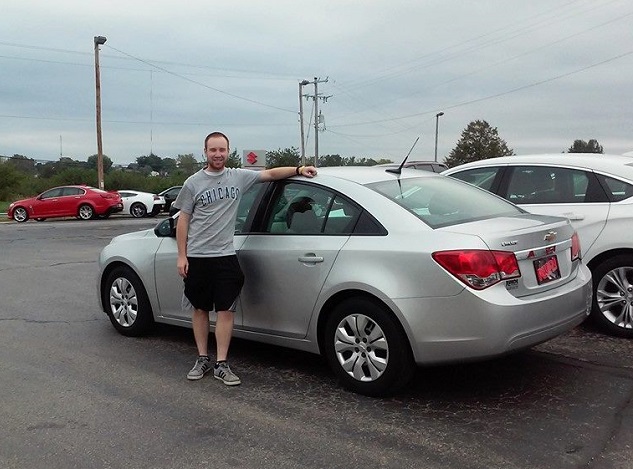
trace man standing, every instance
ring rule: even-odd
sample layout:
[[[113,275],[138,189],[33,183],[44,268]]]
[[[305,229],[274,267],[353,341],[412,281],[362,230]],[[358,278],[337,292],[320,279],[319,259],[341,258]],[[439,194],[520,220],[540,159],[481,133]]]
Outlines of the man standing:
[[[173,204],[180,212],[176,232],[178,251],[177,269],[185,284],[184,294],[193,307],[192,326],[198,353],[196,363],[186,376],[190,380],[198,380],[213,368],[214,377],[229,385],[238,385],[242,382],[231,370],[227,362],[228,351],[232,334],[236,301],[245,280],[235,252],[233,240],[237,210],[241,196],[255,183],[282,179],[297,175],[313,178],[318,172],[314,166],[281,167],[260,171],[226,168],[229,151],[229,139],[223,133],[214,132],[206,136],[204,150],[208,165],[187,179]],[[217,351],[215,366],[211,364],[208,354],[209,313],[213,309],[217,314],[215,333]]]

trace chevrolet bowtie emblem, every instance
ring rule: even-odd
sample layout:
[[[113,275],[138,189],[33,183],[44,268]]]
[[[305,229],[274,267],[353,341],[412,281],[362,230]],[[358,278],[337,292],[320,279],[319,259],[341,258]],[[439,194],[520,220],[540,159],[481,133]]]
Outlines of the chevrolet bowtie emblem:
[[[544,241],[551,242],[555,241],[557,236],[557,233],[554,231],[549,231],[544,237]]]

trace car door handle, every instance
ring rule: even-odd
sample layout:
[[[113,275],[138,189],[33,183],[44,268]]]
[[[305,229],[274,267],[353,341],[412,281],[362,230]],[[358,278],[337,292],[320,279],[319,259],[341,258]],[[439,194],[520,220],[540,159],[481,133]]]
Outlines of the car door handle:
[[[314,254],[305,254],[307,255],[298,258],[298,261],[302,263],[309,263],[314,264],[324,262],[324,258],[319,256],[317,256]]]
[[[561,215],[571,220],[582,220],[585,218],[583,214],[578,214],[571,212],[567,213],[564,213]]]

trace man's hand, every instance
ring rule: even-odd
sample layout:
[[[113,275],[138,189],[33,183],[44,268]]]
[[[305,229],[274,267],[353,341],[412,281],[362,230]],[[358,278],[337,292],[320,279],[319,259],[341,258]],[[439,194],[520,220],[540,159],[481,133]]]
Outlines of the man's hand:
[[[179,256],[177,260],[177,267],[179,275],[183,278],[187,278],[188,268],[188,261],[187,257],[181,257]]]
[[[300,175],[310,178],[311,178],[317,175],[317,168],[313,166],[303,166],[305,167],[301,167]]]

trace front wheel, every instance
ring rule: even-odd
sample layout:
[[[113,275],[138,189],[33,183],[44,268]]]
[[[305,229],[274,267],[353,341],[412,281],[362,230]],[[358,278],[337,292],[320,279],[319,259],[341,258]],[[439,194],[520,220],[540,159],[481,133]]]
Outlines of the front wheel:
[[[95,214],[94,210],[90,205],[84,204],[79,207],[78,214],[78,218],[82,220],[89,220],[93,218],[94,218]]]
[[[622,337],[633,338],[633,255],[626,254],[612,257],[598,265],[592,272],[594,295],[591,316],[594,322],[605,331],[614,335]]]
[[[384,396],[396,391],[410,380],[416,370],[408,340],[401,326],[387,309],[376,301],[366,298],[350,298],[336,306],[327,321],[324,341],[325,353],[331,368],[343,386],[351,391],[370,396]]]
[[[117,331],[126,336],[139,336],[148,332],[153,322],[153,314],[146,291],[139,277],[128,267],[122,267],[114,268],[107,277],[102,290],[102,301],[108,317]]]
[[[16,207],[14,210],[13,215],[13,219],[17,222],[24,222],[26,221],[30,218],[26,209],[22,207]]]

